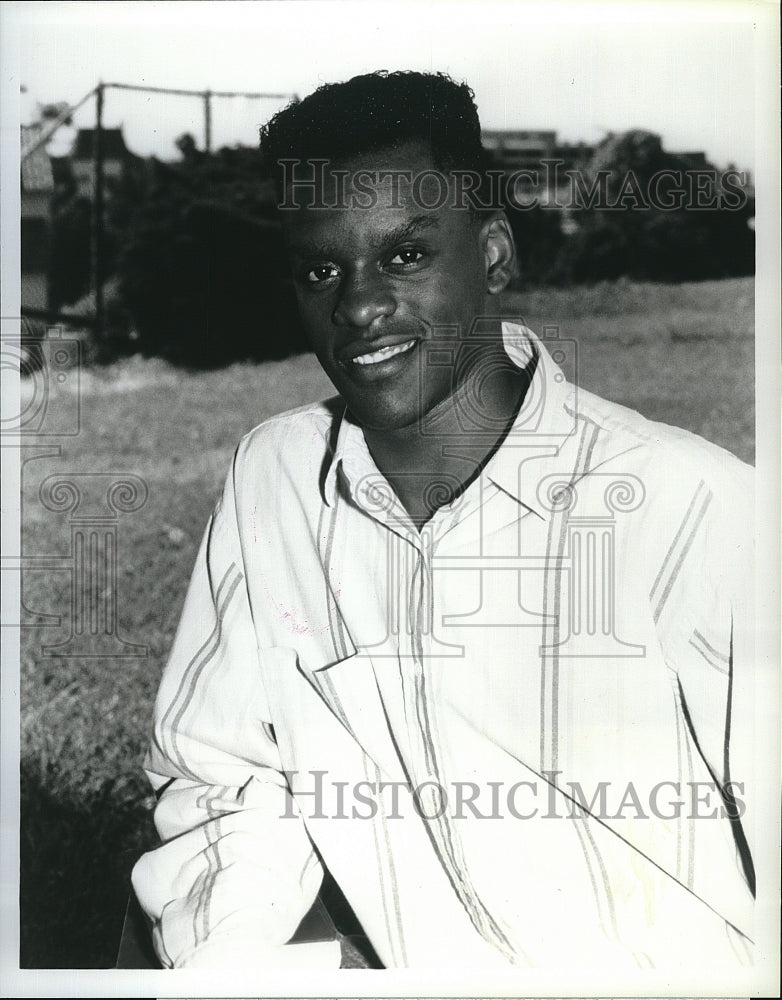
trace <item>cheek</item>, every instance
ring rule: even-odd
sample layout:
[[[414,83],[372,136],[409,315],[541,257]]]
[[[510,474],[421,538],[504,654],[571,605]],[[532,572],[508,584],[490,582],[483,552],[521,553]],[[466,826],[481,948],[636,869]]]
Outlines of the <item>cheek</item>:
[[[297,293],[298,310],[306,333],[316,348],[328,336],[332,307],[326,300],[326,296],[316,297],[306,294]]]
[[[428,302],[430,316],[446,324],[469,328],[484,308],[485,294],[483,286],[470,275],[456,280],[450,277],[443,278],[431,292]],[[468,329],[461,330],[466,335]]]
[[[448,258],[439,270],[438,292],[440,298],[456,307],[469,303],[473,305],[478,301],[482,302],[485,295],[487,283],[482,255],[468,251]]]

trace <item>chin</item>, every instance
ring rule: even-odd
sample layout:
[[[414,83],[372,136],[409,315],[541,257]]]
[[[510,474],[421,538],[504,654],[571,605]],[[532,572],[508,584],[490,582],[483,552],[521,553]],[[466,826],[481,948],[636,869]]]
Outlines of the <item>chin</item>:
[[[387,431],[399,431],[417,425],[421,420],[423,415],[417,412],[412,413],[402,412],[388,412],[377,409],[368,411],[363,408],[353,408],[348,404],[351,413],[358,424],[365,429],[378,432]]]
[[[435,417],[439,408],[446,405],[452,394],[446,390],[422,401],[415,393],[413,398],[391,400],[380,394],[374,399],[361,398],[353,403],[347,394],[343,395],[350,411],[357,423],[364,428],[377,432],[398,432],[420,428],[427,417]]]
[[[418,400],[410,400],[394,399],[383,393],[371,395],[342,392],[342,396],[354,420],[364,428],[375,431],[397,431],[418,423],[422,418],[423,414]]]

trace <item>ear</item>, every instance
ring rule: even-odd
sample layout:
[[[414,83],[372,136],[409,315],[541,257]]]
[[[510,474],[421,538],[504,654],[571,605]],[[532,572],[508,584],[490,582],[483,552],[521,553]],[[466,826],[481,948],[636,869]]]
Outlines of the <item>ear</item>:
[[[485,221],[481,228],[481,244],[483,248],[486,268],[487,286],[487,294],[497,294],[505,289],[516,270],[516,251],[514,239],[507,219],[503,212]]]

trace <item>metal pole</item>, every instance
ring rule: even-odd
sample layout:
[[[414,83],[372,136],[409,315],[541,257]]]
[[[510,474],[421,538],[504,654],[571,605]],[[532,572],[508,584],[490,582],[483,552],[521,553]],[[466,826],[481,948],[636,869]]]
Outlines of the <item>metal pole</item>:
[[[95,299],[95,332],[98,339],[102,339],[104,331],[103,326],[104,309],[103,292],[104,263],[103,258],[103,230],[104,194],[103,181],[104,151],[102,123],[104,90],[103,84],[99,83],[96,89],[96,123],[93,140],[94,178],[93,208],[92,259],[92,282]]]
[[[205,132],[205,152],[211,153],[212,136],[211,121],[211,91],[207,89],[204,94]]]
[[[64,124],[75,112],[81,106],[96,93],[96,89],[92,89],[79,101],[75,104],[67,108],[56,117],[47,127],[42,130],[34,141],[21,149],[20,161],[23,161],[31,155],[39,148],[47,143],[60,126]]]

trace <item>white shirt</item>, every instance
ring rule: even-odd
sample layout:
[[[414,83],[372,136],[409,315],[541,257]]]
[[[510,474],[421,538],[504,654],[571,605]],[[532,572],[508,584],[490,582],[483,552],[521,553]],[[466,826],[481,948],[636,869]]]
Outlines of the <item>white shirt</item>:
[[[250,951],[271,965],[291,962],[288,941],[317,894],[325,859],[386,967],[643,968],[750,963],[754,898],[719,788],[731,779],[745,834],[752,841],[749,777],[753,664],[751,616],[751,469],[726,452],[684,431],[656,423],[569,385],[544,344],[524,327],[505,325],[506,351],[521,368],[538,353],[536,373],[513,428],[475,482],[416,531],[339,399],[268,419],[243,439],[198,555],[179,629],[157,699],[154,738],[144,766],[161,795],[155,817],[163,845],[141,858],[134,871],[135,892],[154,923],[156,948],[166,966],[239,963]],[[337,968],[334,947],[319,958]]]

